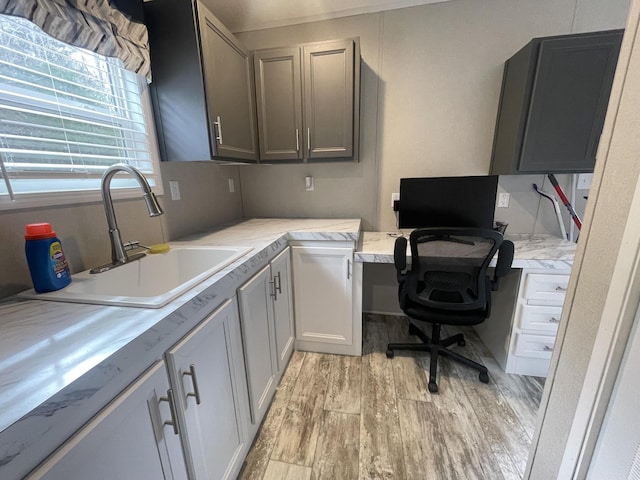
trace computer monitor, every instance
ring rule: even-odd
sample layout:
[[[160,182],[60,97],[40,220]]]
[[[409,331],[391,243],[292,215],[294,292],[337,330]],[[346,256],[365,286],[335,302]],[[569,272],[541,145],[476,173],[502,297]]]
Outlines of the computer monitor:
[[[400,182],[400,199],[397,205],[399,228],[450,227],[468,227],[493,228],[494,214],[498,176],[467,176],[459,177],[404,178]]]

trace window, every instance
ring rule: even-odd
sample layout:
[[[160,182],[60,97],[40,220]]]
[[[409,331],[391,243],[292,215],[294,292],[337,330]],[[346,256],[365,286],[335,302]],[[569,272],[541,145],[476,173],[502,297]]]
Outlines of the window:
[[[0,180],[0,209],[98,199],[101,175],[107,167],[116,163],[126,163],[141,170],[157,193],[162,193],[156,142],[145,79],[124,69],[120,60],[105,57],[55,40],[25,19],[0,14],[0,164],[2,176]],[[126,176],[113,181],[113,187],[120,187],[125,195],[127,187],[137,187],[136,181]]]

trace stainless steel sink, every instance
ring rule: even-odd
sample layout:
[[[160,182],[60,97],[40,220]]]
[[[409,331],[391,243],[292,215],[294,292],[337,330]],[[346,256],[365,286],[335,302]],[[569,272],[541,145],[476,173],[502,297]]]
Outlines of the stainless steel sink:
[[[87,271],[73,275],[71,284],[63,289],[53,292],[38,294],[32,289],[18,295],[25,298],[66,302],[157,308],[161,307],[222,269],[251,250],[251,248],[203,247],[181,247],[175,247],[163,254],[151,254],[140,259],[99,274],[91,274]]]

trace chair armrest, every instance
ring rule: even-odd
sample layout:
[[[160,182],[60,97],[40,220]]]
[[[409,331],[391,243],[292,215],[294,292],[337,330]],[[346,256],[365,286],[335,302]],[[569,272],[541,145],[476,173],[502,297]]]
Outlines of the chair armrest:
[[[499,286],[499,278],[507,274],[511,267],[514,256],[514,243],[508,240],[504,240],[499,248],[497,262],[494,273],[494,277],[491,283],[491,287],[492,291],[496,291]]]
[[[395,242],[394,247],[394,264],[397,272],[398,282],[403,278],[406,271],[407,266],[406,257],[407,239],[404,237],[398,237]]]

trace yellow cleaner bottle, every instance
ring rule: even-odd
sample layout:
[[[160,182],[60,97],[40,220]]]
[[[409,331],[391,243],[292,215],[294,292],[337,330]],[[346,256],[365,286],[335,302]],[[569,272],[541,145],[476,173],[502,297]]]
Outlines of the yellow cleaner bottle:
[[[41,293],[58,290],[68,285],[71,281],[71,274],[60,242],[49,223],[26,224],[25,245],[25,252],[35,291]]]

